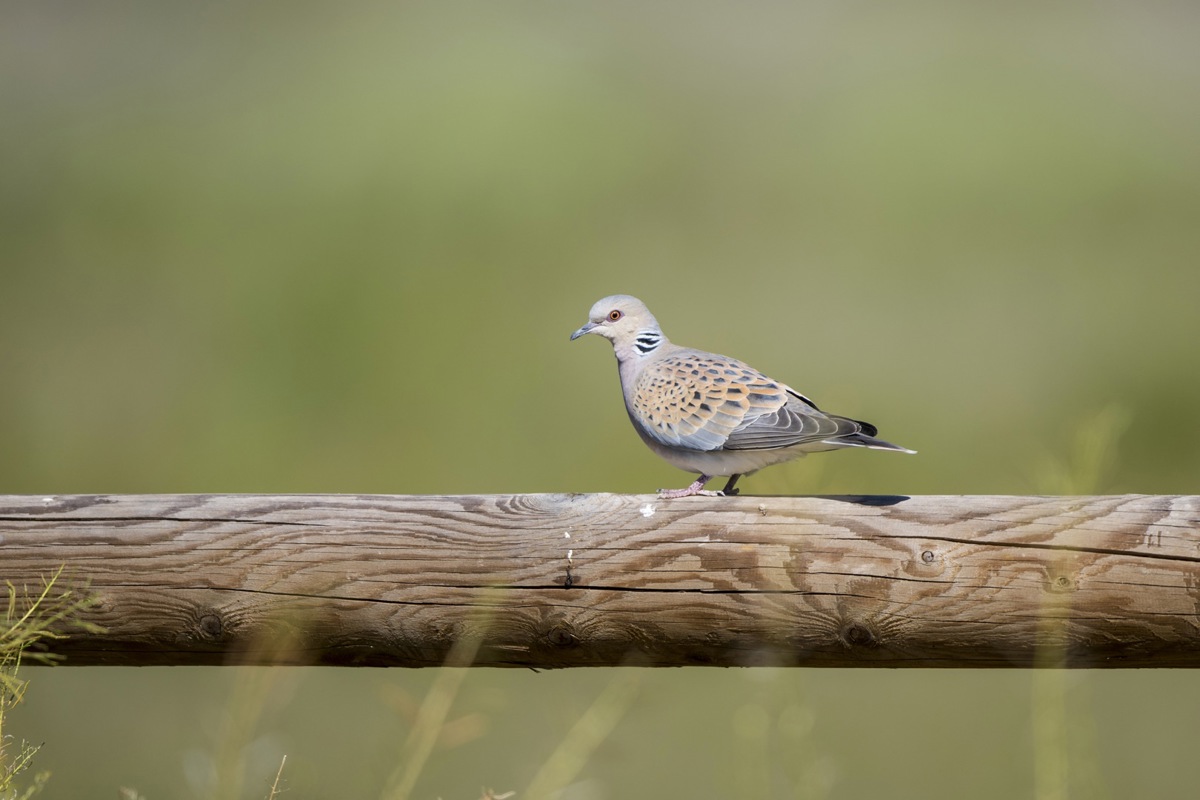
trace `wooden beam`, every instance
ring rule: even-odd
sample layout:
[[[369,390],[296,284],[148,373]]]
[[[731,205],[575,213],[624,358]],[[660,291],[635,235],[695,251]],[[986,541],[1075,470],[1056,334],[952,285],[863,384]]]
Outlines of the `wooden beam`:
[[[654,666],[780,664],[811,666],[1200,666],[1200,496],[1009,497],[1005,496],[659,498],[652,496],[535,494],[506,496],[192,495],[116,496],[0,496],[0,579],[31,587],[65,563],[67,579],[88,585],[99,603],[86,616],[106,632],[78,634],[54,645],[70,665],[157,665],[271,663],[418,667],[444,664],[458,641],[476,665],[544,668],[633,664]]]

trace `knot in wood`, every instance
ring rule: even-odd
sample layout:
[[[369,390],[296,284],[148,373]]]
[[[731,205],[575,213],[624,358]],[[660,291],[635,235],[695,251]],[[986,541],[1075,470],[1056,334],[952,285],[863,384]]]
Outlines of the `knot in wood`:
[[[844,626],[840,636],[842,643],[848,647],[877,647],[879,643],[873,631],[864,623],[855,621]]]
[[[221,638],[224,632],[224,627],[221,619],[217,614],[209,613],[200,618],[198,627],[201,634],[206,638],[214,640]]]
[[[547,632],[546,637],[550,643],[558,647],[565,648],[574,647],[579,644],[579,639],[570,625],[566,623],[559,623],[554,626]]]
[[[1052,592],[1069,592],[1074,588],[1071,580],[1068,576],[1060,574],[1053,578],[1050,587]]]
[[[929,564],[933,563],[935,559],[935,554],[930,550],[926,550],[921,553],[921,558],[924,563]]]

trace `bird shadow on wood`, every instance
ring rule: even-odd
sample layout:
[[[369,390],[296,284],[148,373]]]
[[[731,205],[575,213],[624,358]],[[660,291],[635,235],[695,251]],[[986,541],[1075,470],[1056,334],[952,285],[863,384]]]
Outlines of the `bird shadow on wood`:
[[[895,495],[827,495],[821,497],[825,499],[865,506],[878,507],[893,506],[911,499],[911,496]]]
[[[829,500],[864,506],[879,507],[894,506],[911,499],[911,496],[899,495],[820,495],[816,494],[808,495],[772,495],[738,494],[739,498],[747,499],[782,498]]]

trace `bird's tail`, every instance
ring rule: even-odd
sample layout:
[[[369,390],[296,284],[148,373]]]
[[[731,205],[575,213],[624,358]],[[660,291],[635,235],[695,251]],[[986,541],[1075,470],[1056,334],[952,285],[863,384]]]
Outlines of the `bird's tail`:
[[[857,420],[850,420],[860,426],[860,430],[829,440],[828,443],[841,446],[862,447],[879,450],[885,450],[914,454],[918,451],[907,448],[876,438],[877,428],[872,424]]]

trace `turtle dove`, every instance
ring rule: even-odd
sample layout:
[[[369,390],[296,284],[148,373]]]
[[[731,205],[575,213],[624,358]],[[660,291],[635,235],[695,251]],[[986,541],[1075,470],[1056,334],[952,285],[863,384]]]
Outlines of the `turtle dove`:
[[[589,321],[571,335],[571,341],[591,332],[611,341],[617,361],[626,408],[632,425],[649,448],[674,466],[700,475],[691,485],[683,489],[659,490],[661,497],[674,498],[695,495],[722,496],[738,494],[735,485],[742,475],[813,452],[856,447],[912,453],[916,452],[876,438],[877,429],[869,423],[823,412],[807,397],[736,359],[676,345],[667,339],[654,316],[641,301],[629,295],[614,295],[598,301],[590,310]],[[714,475],[730,478],[722,491],[705,491],[704,486]]]

